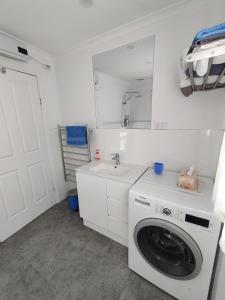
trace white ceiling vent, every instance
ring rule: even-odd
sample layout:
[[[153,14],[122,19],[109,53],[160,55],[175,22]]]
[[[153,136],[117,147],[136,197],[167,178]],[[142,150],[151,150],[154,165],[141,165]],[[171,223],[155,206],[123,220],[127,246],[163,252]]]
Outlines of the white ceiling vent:
[[[25,45],[19,41],[8,36],[2,33],[0,33],[0,55],[16,60],[23,61],[28,61],[30,58],[28,52]]]

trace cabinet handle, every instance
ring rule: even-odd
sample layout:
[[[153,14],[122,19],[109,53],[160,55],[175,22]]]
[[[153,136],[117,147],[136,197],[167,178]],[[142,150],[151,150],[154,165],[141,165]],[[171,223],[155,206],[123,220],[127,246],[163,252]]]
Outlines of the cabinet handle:
[[[135,202],[142,205],[150,207],[150,203],[148,199],[143,197],[142,196],[140,200],[140,198],[135,198]]]

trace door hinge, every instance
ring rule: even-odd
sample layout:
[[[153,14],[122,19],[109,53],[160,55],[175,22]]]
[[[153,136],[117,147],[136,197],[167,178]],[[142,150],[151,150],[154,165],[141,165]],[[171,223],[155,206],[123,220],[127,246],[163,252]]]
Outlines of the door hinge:
[[[6,68],[2,67],[1,69],[0,67],[0,71],[2,74],[6,74]]]

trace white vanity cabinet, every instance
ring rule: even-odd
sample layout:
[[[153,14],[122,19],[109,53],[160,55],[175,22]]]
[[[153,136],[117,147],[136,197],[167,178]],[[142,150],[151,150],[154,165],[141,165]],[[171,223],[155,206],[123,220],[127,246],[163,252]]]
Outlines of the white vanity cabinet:
[[[128,204],[129,190],[132,184],[125,183],[96,176],[79,173],[77,173],[77,183],[79,200],[80,214],[84,221],[84,224],[101,233],[127,246],[128,232]]]
[[[125,164],[116,165],[110,162],[105,161],[97,162],[94,161],[77,169],[76,176],[80,211],[80,215],[83,219],[84,225],[85,225],[97,231],[122,244],[127,246],[128,238],[128,207],[129,191],[131,187],[145,171],[147,167],[135,165]]]

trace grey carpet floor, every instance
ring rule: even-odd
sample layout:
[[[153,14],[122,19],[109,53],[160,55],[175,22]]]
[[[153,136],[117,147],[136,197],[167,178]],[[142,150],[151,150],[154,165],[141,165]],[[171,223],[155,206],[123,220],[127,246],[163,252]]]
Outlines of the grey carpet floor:
[[[0,300],[60,300],[69,299],[76,300],[80,299],[85,300],[148,300],[152,299],[159,300],[170,300],[174,299],[130,270],[127,265],[127,248],[107,238],[88,228],[83,225],[78,213],[73,213],[67,210],[66,202],[64,201],[52,208],[4,242],[0,244]]]

